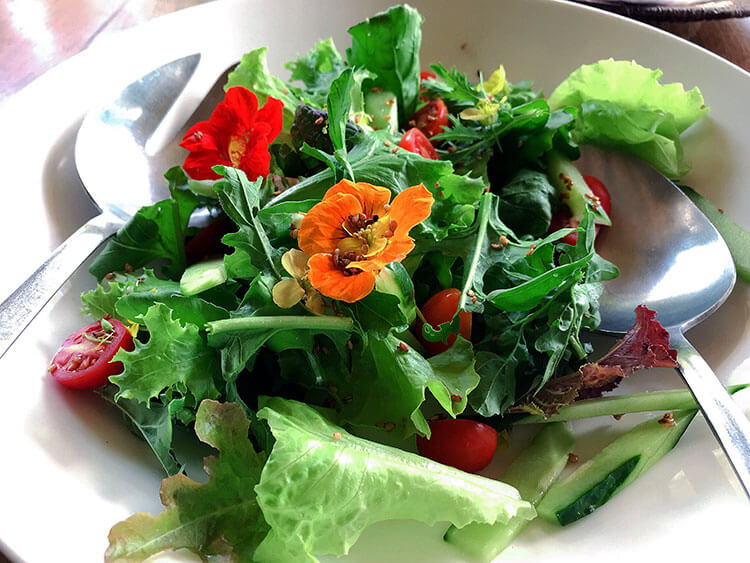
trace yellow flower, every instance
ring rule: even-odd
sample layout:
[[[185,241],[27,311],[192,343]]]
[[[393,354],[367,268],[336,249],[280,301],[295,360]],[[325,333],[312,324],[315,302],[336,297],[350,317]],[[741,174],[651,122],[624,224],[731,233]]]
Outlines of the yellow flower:
[[[483,83],[484,89],[485,92],[490,99],[495,96],[502,93],[504,94],[508,92],[508,84],[506,78],[506,74],[503,65],[501,65],[496,71],[495,70],[488,80]]]
[[[500,102],[492,102],[487,99],[483,99],[478,102],[476,108],[469,108],[465,109],[459,114],[462,119],[469,121],[479,121],[484,125],[489,125],[493,123],[497,120],[497,112],[500,106]]]
[[[316,314],[323,314],[324,304],[321,295],[310,284],[307,280],[308,266],[307,267],[308,257],[304,252],[296,249],[289,249],[282,257],[281,261],[284,268],[292,277],[283,279],[273,286],[272,295],[274,303],[282,308],[291,308],[303,299],[306,308]]]

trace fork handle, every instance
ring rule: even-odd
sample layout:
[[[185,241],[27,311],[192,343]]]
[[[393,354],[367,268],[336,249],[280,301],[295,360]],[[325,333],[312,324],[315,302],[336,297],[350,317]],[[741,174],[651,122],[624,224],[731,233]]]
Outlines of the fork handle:
[[[701,409],[708,424],[728,458],[746,494],[750,497],[750,422],[741,408],[729,394],[700,354],[688,341],[679,329],[672,329],[670,333],[670,345],[678,350],[678,371],[690,389]]]
[[[0,359],[5,353],[40,311],[85,260],[108,238],[123,224],[121,220],[107,213],[103,213],[88,221],[53,251],[43,264],[4,301],[0,305]]]

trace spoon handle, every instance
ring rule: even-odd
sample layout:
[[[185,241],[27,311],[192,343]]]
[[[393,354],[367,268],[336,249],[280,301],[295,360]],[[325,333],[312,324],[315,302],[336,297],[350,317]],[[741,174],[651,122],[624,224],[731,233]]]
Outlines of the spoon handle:
[[[81,227],[59,246],[52,253],[42,265],[5,300],[0,305],[0,359],[39,312],[82,263],[93,253],[100,244],[117,231],[123,222],[105,212],[93,218]]]
[[[750,422],[741,408],[727,392],[710,367],[700,354],[688,341],[679,329],[672,329],[670,333],[670,345],[678,350],[678,371],[689,387],[701,409],[705,418],[728,458],[746,494],[750,497]]]

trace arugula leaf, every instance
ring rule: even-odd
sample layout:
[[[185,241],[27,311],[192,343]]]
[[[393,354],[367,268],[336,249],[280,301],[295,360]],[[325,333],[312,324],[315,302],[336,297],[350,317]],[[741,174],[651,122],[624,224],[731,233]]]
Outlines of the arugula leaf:
[[[165,389],[171,389],[183,396],[191,397],[196,405],[204,398],[216,398],[219,394],[213,379],[219,375],[218,359],[214,351],[208,347],[197,326],[174,319],[172,309],[161,303],[156,303],[149,308],[142,320],[151,335],[146,345],[135,340],[135,349],[130,352],[121,348],[112,360],[123,362],[124,369],[122,373],[110,377],[110,381],[120,388],[114,399],[129,398],[145,403],[154,398],[158,398]]]
[[[698,87],[686,92],[680,83],[660,85],[661,71],[645,68],[632,61],[617,61],[609,58],[590,65],[583,65],[574,71],[551,94],[549,102],[552,109],[572,106],[579,109],[579,121],[574,131],[577,142],[608,146],[633,153],[650,163],[669,178],[677,178],[689,171],[689,165],[684,161],[680,135],[683,131],[708,111]]]
[[[343,408],[342,415],[346,420],[356,425],[379,426],[393,431],[398,435],[407,437],[416,432],[429,437],[430,431],[425,418],[419,408],[425,400],[425,391],[429,390],[444,410],[453,417],[464,411],[469,393],[479,384],[479,378],[474,369],[474,357],[471,344],[460,337],[449,350],[427,360],[409,346],[404,350],[398,337],[391,334],[382,339],[370,334],[366,346],[357,356],[351,373],[357,377],[352,383],[352,399]]]
[[[105,561],[141,561],[164,550],[186,548],[206,559],[214,557],[230,560],[251,561],[257,546],[266,535],[268,528],[253,491],[260,478],[265,457],[255,452],[248,438],[249,423],[240,406],[232,403],[224,404],[206,400],[199,406],[195,426],[196,435],[204,442],[219,450],[218,456],[208,457],[203,461],[209,482],[200,484],[182,475],[175,475],[163,481],[160,494],[165,510],[156,517],[146,513],[138,513],[112,527],[109,536],[109,546],[105,554]]]
[[[414,113],[418,99],[420,78],[419,50],[421,43],[421,30],[422,16],[413,8],[406,5],[393,7],[366,20],[352,27],[348,31],[352,37],[352,47],[346,50],[349,64],[356,68],[363,67],[377,76],[375,80],[366,81],[363,85],[373,84],[396,94],[399,113],[399,120],[402,124]]]
[[[406,330],[416,317],[416,306],[414,298],[414,286],[408,273],[402,264],[398,262],[390,263],[377,277],[375,284],[375,290],[352,306],[354,314],[364,333],[371,333],[383,339],[390,332],[400,332]]]
[[[278,278],[282,277],[282,271],[280,263],[281,251],[271,245],[258,215],[260,204],[260,191],[264,180],[260,177],[251,183],[243,171],[229,167],[218,166],[214,168],[217,173],[222,175],[223,179],[217,182],[215,186],[221,206],[227,214],[239,227],[239,231],[225,236],[222,240],[225,244],[233,246],[246,253],[255,267],[261,269],[270,268]]]
[[[277,561],[317,561],[314,555],[330,554],[338,556],[345,554],[367,526],[375,522],[396,518],[411,518],[431,524],[440,521],[450,521],[460,528],[472,521],[485,522],[505,521],[514,516],[525,519],[534,518],[534,508],[521,499],[517,491],[508,485],[433,462],[417,455],[356,437],[328,421],[322,414],[305,404],[278,398],[268,398],[257,416],[268,421],[276,441],[256,488],[258,502],[272,530],[255,552],[258,560]],[[404,491],[429,491],[425,494],[403,494]]]
[[[175,458],[172,449],[172,422],[168,407],[157,403],[151,404],[144,404],[132,399],[121,398],[116,401],[115,396],[116,389],[114,385],[109,384],[97,391],[97,393],[120,410],[125,420],[135,433],[145,440],[162,466],[167,475],[172,475],[182,472],[182,467]]]
[[[519,339],[513,342],[510,353],[500,355],[486,351],[477,351],[475,368],[480,378],[479,384],[469,397],[469,404],[478,414],[485,417],[505,412],[516,402],[516,380],[519,367],[528,361],[529,354],[522,333]],[[504,342],[497,346],[503,346]]]
[[[184,245],[185,233],[190,216],[199,203],[199,198],[191,192],[173,188],[171,198],[142,208],[119,230],[93,262],[88,271],[100,281],[107,273],[124,271],[127,266],[138,269],[157,259],[164,258],[170,262],[164,271],[172,278],[179,278],[185,267],[185,254]],[[174,168],[170,170],[172,177],[167,177],[171,185],[177,185],[184,176],[180,169]],[[182,177],[174,176],[178,170]]]
[[[465,74],[459,71],[454,66],[451,70],[447,70],[441,63],[429,65],[436,75],[435,79],[429,78],[424,81],[423,85],[429,94],[435,96],[445,99],[449,102],[453,102],[454,109],[461,107],[473,106],[483,98],[482,92],[476,88],[476,86],[469,81]],[[466,104],[459,104],[464,101]],[[458,107],[455,102],[459,102]]]

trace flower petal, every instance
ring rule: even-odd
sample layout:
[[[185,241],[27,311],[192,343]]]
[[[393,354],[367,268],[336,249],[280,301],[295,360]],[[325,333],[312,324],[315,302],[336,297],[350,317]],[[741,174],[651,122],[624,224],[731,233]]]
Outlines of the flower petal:
[[[254,130],[247,136],[248,139],[245,144],[245,151],[241,158],[237,167],[246,173],[247,177],[252,181],[259,177],[268,175],[270,171],[270,154],[268,148],[268,140],[264,135]]]
[[[394,238],[404,238],[408,236],[408,232],[416,225],[421,222],[429,216],[434,199],[431,193],[425,188],[423,184],[410,187],[397,194],[393,200],[388,215],[389,219],[398,223],[394,232]]]
[[[285,278],[275,284],[272,290],[272,297],[275,304],[282,308],[291,308],[299,302],[305,294],[305,292],[295,278]]]
[[[213,151],[198,151],[189,153],[183,165],[184,172],[191,178],[195,180],[220,179],[221,177],[212,170],[212,167],[218,165],[232,166],[232,163],[217,152]]]
[[[312,289],[308,291],[308,297],[305,303],[306,308],[315,314],[320,315],[324,314],[324,303],[323,299],[321,295],[317,290]]]
[[[255,122],[258,109],[258,100],[254,93],[244,87],[236,86],[226,91],[224,100],[217,105],[210,118],[211,124],[217,129],[225,132],[230,135],[235,134],[244,134],[251,129],[254,122]]]
[[[269,131],[267,137],[269,143],[273,141],[279,134],[283,126],[283,103],[279,100],[269,96],[266,102],[258,112],[256,118],[256,125],[261,122],[269,124]]]
[[[377,273],[388,264],[394,262],[400,262],[414,249],[415,245],[412,239],[408,237],[398,239],[394,237],[389,242],[385,249],[377,255],[365,261],[351,263],[349,267],[355,267]]]
[[[324,200],[339,193],[349,194],[357,198],[361,205],[363,214],[364,212],[369,218],[376,214],[381,216],[385,214],[384,207],[390,201],[391,193],[387,188],[362,182],[352,182],[347,179],[343,179],[328,190],[322,199]]]
[[[290,249],[282,255],[281,263],[285,270],[296,279],[303,279],[307,272],[307,264],[308,258],[306,254],[297,249]]]
[[[320,253],[312,256],[308,262],[309,269],[308,280],[314,288],[327,297],[351,303],[363,298],[373,290],[375,282],[375,274],[366,270],[353,275],[346,275],[343,270],[335,264],[333,255]]]
[[[362,212],[362,205],[356,197],[348,193],[344,193],[325,198],[311,209],[301,221],[298,237],[298,246],[308,257],[321,253],[331,253],[337,248],[340,241],[348,236],[342,225],[349,215],[357,214]]]

